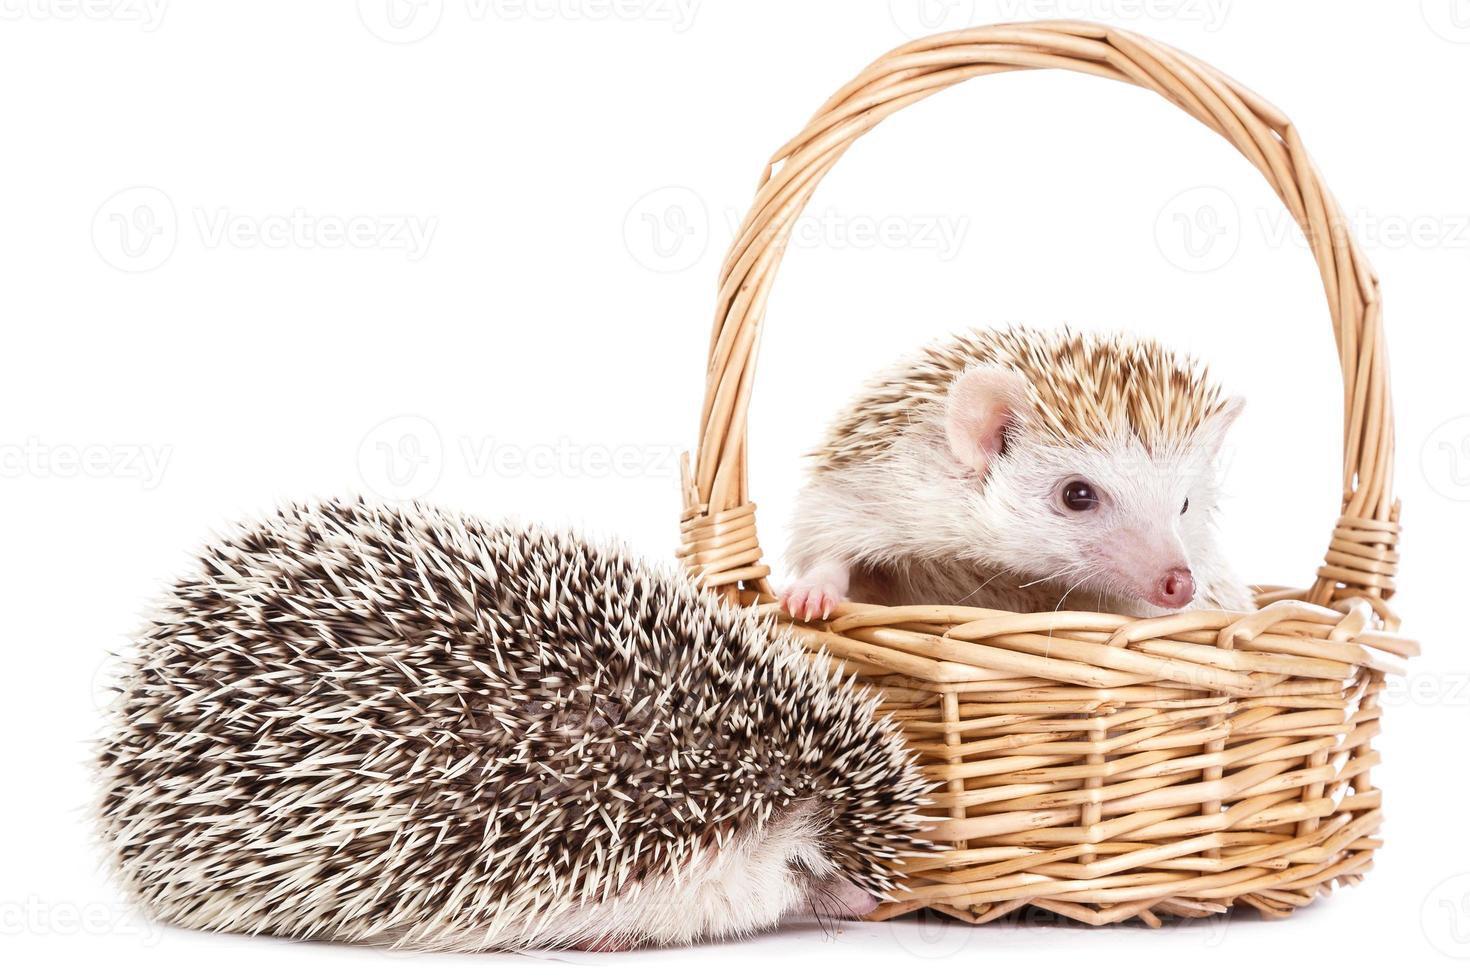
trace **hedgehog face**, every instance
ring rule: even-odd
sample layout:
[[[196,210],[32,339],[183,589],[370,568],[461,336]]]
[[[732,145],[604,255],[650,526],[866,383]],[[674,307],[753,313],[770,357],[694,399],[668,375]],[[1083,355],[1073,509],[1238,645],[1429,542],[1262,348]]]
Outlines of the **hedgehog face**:
[[[878,903],[873,896],[851,882],[831,858],[828,823],[818,818],[818,807],[810,800],[788,807],[763,830],[753,854],[766,853],[779,869],[786,886],[779,891],[788,896],[788,903],[780,913],[810,913],[819,918],[858,918],[874,910]]]
[[[1152,607],[1145,612],[1174,611],[1190,605],[1196,597],[1196,566],[1214,548],[1209,518],[1217,496],[1213,456],[1187,444],[1151,454],[1133,437],[1121,437],[1108,446],[1064,447],[1020,444],[1006,467],[998,467],[987,494],[1010,503],[1009,519],[999,522],[992,547],[1016,571],[1033,576],[1056,575],[1056,586],[1111,596],[1128,604]]]
[[[1221,565],[1211,520],[1218,493],[1218,458],[1224,433],[1242,408],[1236,399],[1199,425],[1149,445],[1124,426],[1102,437],[1063,443],[1036,425],[1023,377],[1005,369],[987,367],[970,370],[956,382],[945,413],[946,434],[952,454],[967,467],[959,480],[968,526],[974,529],[969,558],[1048,585],[1048,592],[1094,594],[1120,601],[1111,604],[1143,616],[1171,612],[1193,605]]]

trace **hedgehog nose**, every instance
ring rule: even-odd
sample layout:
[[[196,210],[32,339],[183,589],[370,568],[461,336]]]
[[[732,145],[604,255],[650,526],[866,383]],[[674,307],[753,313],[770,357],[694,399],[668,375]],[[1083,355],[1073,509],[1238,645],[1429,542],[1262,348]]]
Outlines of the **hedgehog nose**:
[[[826,907],[813,906],[819,914],[834,915],[854,919],[862,919],[877,909],[879,903],[873,896],[857,886],[840,877],[831,877],[820,882],[820,889]]]
[[[1151,603],[1168,609],[1178,609],[1187,605],[1193,600],[1195,592],[1195,584],[1189,568],[1179,566],[1166,571],[1157,581],[1149,597]]]

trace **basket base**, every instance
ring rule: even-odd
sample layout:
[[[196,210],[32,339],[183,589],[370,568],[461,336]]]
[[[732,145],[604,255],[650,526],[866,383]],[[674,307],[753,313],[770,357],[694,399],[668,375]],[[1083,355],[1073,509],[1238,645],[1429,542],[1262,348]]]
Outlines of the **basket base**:
[[[1264,887],[1252,882],[1248,890],[1222,897],[1196,898],[1190,892],[1212,894],[1218,890],[1194,886],[1174,895],[1114,903],[1080,902],[1058,897],[1019,898],[962,906],[919,900],[885,902],[867,917],[867,921],[885,921],[926,909],[971,924],[983,924],[1033,910],[1086,925],[1101,926],[1137,921],[1156,929],[1167,919],[1194,919],[1229,913],[1234,907],[1250,907],[1265,917],[1278,920],[1332,892],[1334,888],[1356,885],[1372,866],[1371,849],[1347,856],[1323,869],[1297,868],[1299,879],[1276,887]],[[1376,848],[1379,842],[1371,838],[1357,843]],[[1277,873],[1264,876],[1275,880]]]

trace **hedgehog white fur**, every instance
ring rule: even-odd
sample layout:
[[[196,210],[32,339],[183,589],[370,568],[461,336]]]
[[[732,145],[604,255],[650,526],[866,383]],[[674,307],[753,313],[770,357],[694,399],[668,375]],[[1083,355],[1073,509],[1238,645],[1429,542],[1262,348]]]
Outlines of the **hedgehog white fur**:
[[[619,549],[533,527],[499,526],[417,505],[395,509],[349,501],[290,507],[205,549],[196,570],[171,588],[129,654],[110,729],[100,746],[100,827],[125,890],[163,922],[203,929],[453,950],[677,944],[750,933],[804,908],[839,912],[856,904],[850,891],[879,896],[893,887],[892,860],[915,848],[925,784],[892,721],[770,623],[701,594],[675,572],[649,568]]]
[[[964,334],[930,347],[874,380],[831,426],[797,504],[788,556],[798,579],[783,591],[783,603],[798,618],[824,617],[844,598],[887,604],[962,604],[1027,612],[1076,607],[1143,616],[1199,607],[1252,608],[1250,594],[1225,560],[1214,526],[1223,438],[1244,403],[1223,397],[1199,364],[1150,340],[1015,328]]]

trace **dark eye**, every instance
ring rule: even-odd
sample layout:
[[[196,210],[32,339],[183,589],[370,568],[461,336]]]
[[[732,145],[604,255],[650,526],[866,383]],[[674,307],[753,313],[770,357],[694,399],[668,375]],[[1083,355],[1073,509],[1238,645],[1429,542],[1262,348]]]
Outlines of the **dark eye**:
[[[1096,491],[1089,483],[1082,481],[1071,481],[1063,487],[1062,496],[1063,503],[1068,509],[1079,512],[1093,509],[1099,504],[1099,498]]]
[[[1182,515],[1188,512],[1189,506],[1189,502],[1188,498],[1186,498],[1181,509],[1180,514]]]

